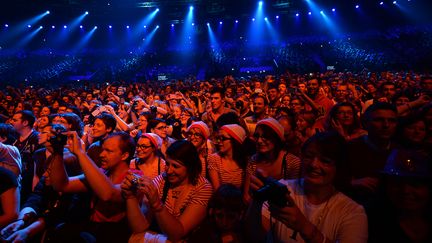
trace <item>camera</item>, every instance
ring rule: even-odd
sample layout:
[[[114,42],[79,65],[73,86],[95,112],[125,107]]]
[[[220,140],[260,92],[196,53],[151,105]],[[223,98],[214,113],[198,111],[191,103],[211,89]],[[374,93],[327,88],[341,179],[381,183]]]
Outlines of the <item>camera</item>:
[[[136,193],[140,186],[140,183],[141,175],[139,175],[135,173],[134,172],[134,177],[131,181],[131,185],[130,190],[131,191],[135,193]]]
[[[237,100],[235,103],[235,107],[240,110],[242,110],[244,106],[244,104],[241,100]]]
[[[285,195],[290,193],[288,189],[285,185],[270,177],[269,177],[264,180],[264,186],[258,189],[253,195],[256,200],[263,202],[268,201],[268,202],[277,206],[282,207],[289,206]]]
[[[156,114],[157,112],[157,107],[155,106],[150,106],[150,109],[151,113]]]
[[[55,135],[50,137],[49,142],[54,145],[61,146],[65,146],[67,142],[67,136],[63,134],[62,135],[60,130],[56,130]]]

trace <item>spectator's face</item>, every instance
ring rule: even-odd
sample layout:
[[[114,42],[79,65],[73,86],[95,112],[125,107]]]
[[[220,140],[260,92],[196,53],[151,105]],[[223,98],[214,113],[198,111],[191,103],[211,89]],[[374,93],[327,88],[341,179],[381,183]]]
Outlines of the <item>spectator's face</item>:
[[[313,79],[308,81],[308,91],[310,95],[316,95],[318,92],[319,88],[319,84],[317,79]]]
[[[138,158],[145,160],[149,158],[156,150],[152,145],[149,139],[145,137],[141,137],[138,141],[137,143],[136,150],[136,154]]]
[[[49,124],[49,120],[48,116],[41,116],[38,120],[38,126],[39,128],[43,128]]]
[[[297,99],[293,99],[291,102],[291,107],[295,113],[297,113],[301,112],[302,108],[302,106],[301,102]]]
[[[375,137],[380,139],[389,140],[394,134],[396,129],[397,123],[397,115],[394,111],[390,110],[375,110],[377,111],[371,112],[370,116],[366,123],[366,129],[371,137]]]
[[[212,214],[214,219],[216,223],[217,229],[222,232],[231,232],[236,230],[240,225],[242,221],[242,212],[224,209],[214,209]]]
[[[165,139],[167,136],[167,131],[168,127],[166,123],[160,122],[162,123],[157,124],[155,128],[151,130],[153,131],[152,132],[156,134],[163,139]]]
[[[285,141],[289,141],[294,134],[295,136],[293,128],[289,120],[285,118],[282,118],[277,121],[283,126],[284,130]]]
[[[271,140],[267,134],[263,131],[261,127],[257,127],[257,128],[254,134],[254,140],[255,138],[257,152],[262,153],[271,153],[275,148],[275,144]]]
[[[87,94],[86,97],[86,101],[90,101],[93,100],[93,95],[91,94]]]
[[[49,108],[47,107],[43,107],[40,113],[40,116],[47,116],[51,114],[51,112]]]
[[[404,212],[424,213],[429,206],[432,199],[430,189],[425,181],[419,179],[413,178],[408,178],[388,177],[386,185],[386,191],[389,198],[395,208]]]
[[[221,108],[222,106],[223,108],[224,103],[223,101],[220,93],[215,93],[210,96],[211,102],[212,111],[213,110],[217,110]]]
[[[142,115],[140,117],[139,115],[138,125],[138,129],[145,132],[148,124],[148,121],[146,117]]]
[[[109,133],[110,131],[111,133],[111,129],[108,129],[105,124],[101,119],[96,119],[93,126],[92,127],[92,136],[95,137],[103,137]]]
[[[255,113],[257,114],[261,114],[265,112],[266,111],[266,107],[264,102],[264,98],[262,97],[258,97],[254,99],[253,104],[253,108]]]
[[[220,130],[215,138],[214,142],[218,151],[223,154],[225,154],[230,151],[232,150],[232,144],[231,137],[229,134],[222,130]]]
[[[303,174],[305,183],[310,185],[321,186],[325,186],[332,185],[335,179],[336,175],[336,169],[335,162],[328,159],[320,159],[317,149],[313,148],[316,146],[312,144],[308,146],[310,147],[305,149],[305,153],[302,153]]]
[[[427,133],[426,129],[426,125],[424,121],[418,121],[414,123],[407,126],[403,129],[403,138],[415,144],[422,144],[425,138]]]
[[[179,106],[175,106],[173,110],[174,114],[174,118],[176,119],[180,119],[181,114],[182,112],[180,107]]]
[[[117,166],[128,158],[128,154],[127,153],[123,153],[120,148],[120,142],[119,138],[115,137],[112,137],[105,140],[102,145],[102,151],[100,155],[101,159],[101,168],[107,170],[111,170],[116,168]]]
[[[67,107],[65,106],[59,106],[58,111],[58,113],[63,114],[61,113],[66,113]]]
[[[26,127],[28,122],[22,120],[22,115],[20,114],[14,114],[12,118],[10,123],[18,132],[22,131],[22,129]]]
[[[40,109],[41,111],[40,107],[36,106],[32,107],[33,114],[37,117],[39,117],[40,113]]]
[[[167,157],[166,162],[166,179],[174,186],[184,185],[184,184],[188,183],[188,174],[186,166],[184,165],[178,161],[174,160],[169,157]]]
[[[197,149],[199,149],[204,145],[206,141],[200,129],[196,128],[192,128],[187,134],[187,140],[191,142]]]
[[[421,83],[421,85],[423,90],[426,91],[432,91],[432,79],[427,79],[425,80]]]
[[[384,85],[383,88],[383,92],[384,96],[388,98],[392,98],[395,95],[396,91],[395,86],[393,85]]]
[[[50,148],[51,144],[49,141],[52,136],[54,136],[54,134],[51,126],[45,126],[38,135],[38,143],[39,145],[43,145]]]
[[[336,100],[341,101],[345,100],[348,96],[348,89],[346,85],[339,85],[336,90]]]
[[[282,100],[282,105],[285,107],[289,107],[290,105],[290,100],[291,100],[290,96],[287,96],[287,95],[283,97]]]
[[[307,91],[306,86],[304,83],[300,83],[299,85],[298,83],[298,88],[300,91],[305,93]]]
[[[285,94],[287,89],[285,84],[279,84],[278,89],[280,94]]]
[[[343,126],[349,126],[353,125],[354,121],[354,112],[350,106],[342,106],[340,107],[339,107],[337,112],[336,113],[336,120]]]
[[[273,89],[269,89],[268,92],[269,99],[272,101],[276,100],[278,96],[278,92],[276,88],[271,88]]]

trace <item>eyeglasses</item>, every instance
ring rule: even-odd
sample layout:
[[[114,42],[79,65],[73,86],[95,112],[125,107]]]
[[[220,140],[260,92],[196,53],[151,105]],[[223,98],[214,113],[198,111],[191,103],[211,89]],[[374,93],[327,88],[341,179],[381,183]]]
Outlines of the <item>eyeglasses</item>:
[[[195,133],[189,132],[185,134],[188,136],[186,137],[204,138],[203,137],[203,135],[199,133]]]
[[[254,134],[253,136],[256,141],[258,141],[259,137],[260,138],[264,141],[268,141],[269,139],[269,137],[264,135],[258,134]]]
[[[146,149],[152,147],[152,145],[146,145],[140,144],[142,145],[138,144],[137,143],[136,149]]]
[[[221,143],[227,140],[231,140],[231,138],[222,136],[217,136],[215,137],[214,138],[214,142],[217,143]]]
[[[168,126],[161,126],[159,127],[154,128],[158,130],[163,130],[168,128]]]

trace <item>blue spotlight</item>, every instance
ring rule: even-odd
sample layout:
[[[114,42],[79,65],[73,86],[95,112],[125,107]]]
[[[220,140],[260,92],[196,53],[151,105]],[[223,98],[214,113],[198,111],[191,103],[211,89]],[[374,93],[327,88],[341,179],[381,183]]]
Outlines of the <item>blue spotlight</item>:
[[[68,27],[65,25],[62,27],[65,29]],[[81,26],[80,25],[80,27],[81,27]]]
[[[266,17],[263,19],[266,21],[268,21],[268,18]]]
[[[383,2],[378,3],[381,5],[382,5],[385,3]]]
[[[99,26],[94,26],[94,29],[97,29],[98,27]]]
[[[238,23],[240,21],[236,20],[235,19],[235,23]]]
[[[332,8],[332,12],[335,12],[337,10],[334,8]]]
[[[28,28],[31,28],[31,25],[27,25]]]
[[[42,29],[43,27],[44,26],[39,26],[39,29]]]
[[[157,25],[156,27],[158,30],[159,26],[159,25]]]
[[[357,9],[361,6],[358,5],[356,5],[355,8]]]
[[[4,25],[6,29],[7,28],[10,26],[7,24]]]
[[[192,23],[192,26],[196,25],[194,24],[196,23]]]
[[[277,14],[276,19],[279,19],[279,16]]]
[[[259,1],[259,6],[262,6],[263,5],[263,1]]]
[[[221,21],[218,23],[221,25],[224,23]]]
[[[397,4],[397,1],[393,1],[393,4]]]
[[[311,15],[312,13],[313,12],[308,12],[308,15]]]
[[[125,27],[128,29],[131,27],[128,25]]]
[[[324,12],[323,9],[322,11],[321,9],[320,14],[322,14],[323,16]]]
[[[156,12],[159,12],[160,11],[158,7],[156,10]]]
[[[46,14],[50,14],[50,11],[46,11]]]
[[[145,25],[142,27],[147,28],[147,26]]]
[[[81,25],[78,27],[81,29],[84,27]]]
[[[207,23],[207,26],[210,26],[210,23]]]
[[[86,10],[85,15],[88,15],[90,13],[87,11]]]
[[[298,17],[299,15],[299,13],[295,13],[297,14],[294,16]]]
[[[252,21],[255,21],[255,18],[252,18]]]
[[[55,29],[55,26],[53,25],[50,27],[53,29]]]
[[[112,25],[109,25],[109,29],[112,29]]]
[[[193,11],[194,7],[192,6],[190,6],[189,10],[192,11]]]
[[[171,27],[174,27],[174,24],[171,24]]]

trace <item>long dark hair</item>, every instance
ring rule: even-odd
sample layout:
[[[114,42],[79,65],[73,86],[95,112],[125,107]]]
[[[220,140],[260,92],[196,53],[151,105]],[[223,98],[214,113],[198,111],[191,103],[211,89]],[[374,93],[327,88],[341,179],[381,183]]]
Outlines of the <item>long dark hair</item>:
[[[190,142],[186,140],[178,140],[169,146],[166,152],[167,157],[172,159],[178,161],[184,165],[187,169],[189,180],[195,186],[197,182],[202,170],[202,166],[197,150],[194,145]]]

